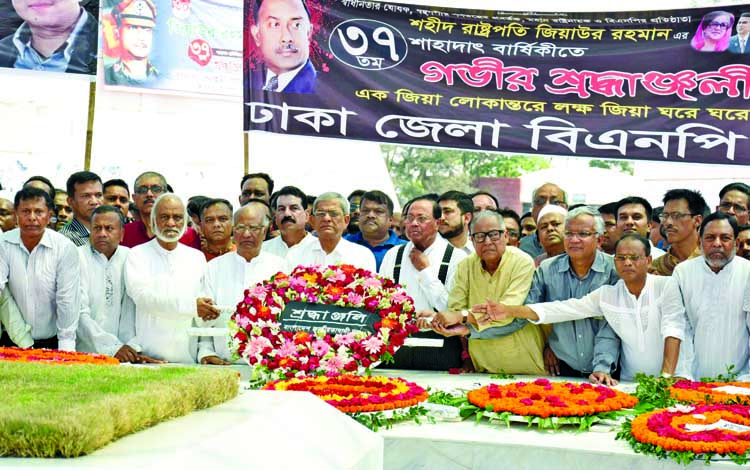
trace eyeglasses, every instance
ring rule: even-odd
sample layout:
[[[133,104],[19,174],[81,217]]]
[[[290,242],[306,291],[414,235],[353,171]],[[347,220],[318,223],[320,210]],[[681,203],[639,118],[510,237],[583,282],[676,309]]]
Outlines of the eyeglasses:
[[[725,29],[729,28],[729,24],[727,23],[715,22],[711,22],[706,26],[709,28],[721,29]]]
[[[561,206],[566,206],[566,204],[563,200],[559,200],[555,198],[551,199],[543,198],[544,197],[540,197],[533,199],[533,201],[532,202],[534,206],[543,206],[549,203],[549,204]]]
[[[732,210],[736,213],[743,213],[749,210],[745,207],[737,204],[727,202],[719,204],[719,208],[726,211]]]
[[[671,212],[662,212],[659,217],[661,221],[665,221],[671,218],[673,220],[679,220],[687,217],[691,217],[694,215],[689,213]]]
[[[249,233],[255,235],[257,235],[266,227],[262,225],[251,226],[241,225],[237,225],[233,227],[234,231],[238,234]]]
[[[492,230],[485,232],[476,232],[471,234],[471,238],[477,243],[483,243],[488,237],[492,241],[496,241],[500,240],[502,235],[506,231],[502,230]]]
[[[423,216],[416,217],[412,216],[407,216],[405,220],[409,224],[414,222],[415,221],[419,224],[424,224],[434,220],[434,219]]]
[[[595,235],[593,232],[589,232],[585,231],[583,232],[579,232],[565,231],[563,234],[566,239],[572,239],[577,237],[582,240],[587,239]]]
[[[320,211],[316,211],[313,215],[318,218],[323,218],[326,216],[328,216],[333,219],[333,218],[337,218],[342,216],[343,214],[342,212],[330,210],[332,211],[330,211],[318,210]]]
[[[139,186],[134,189],[134,193],[141,195],[148,194],[149,190],[154,194],[160,194],[165,192],[166,187],[159,185],[144,186]]]
[[[630,261],[634,263],[642,259],[644,259],[647,257],[640,255],[614,255],[614,260],[618,262],[625,262],[626,260]]]

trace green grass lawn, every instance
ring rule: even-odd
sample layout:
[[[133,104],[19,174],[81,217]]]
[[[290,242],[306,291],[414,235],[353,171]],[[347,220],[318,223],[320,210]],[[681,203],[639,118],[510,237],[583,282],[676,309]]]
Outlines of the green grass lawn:
[[[165,367],[157,368],[79,365],[52,365],[29,363],[0,362],[0,456],[41,457],[73,457],[88,454],[123,436],[195,410],[210,407],[235,397],[238,392],[238,372],[228,369],[187,367]]]

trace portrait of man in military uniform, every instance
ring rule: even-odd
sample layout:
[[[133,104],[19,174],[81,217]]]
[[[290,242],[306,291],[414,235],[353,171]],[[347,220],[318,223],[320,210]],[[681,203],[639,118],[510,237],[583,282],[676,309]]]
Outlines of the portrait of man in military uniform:
[[[120,46],[120,57],[116,62],[105,67],[105,83],[112,85],[119,85],[142,86],[158,77],[158,71],[149,60],[149,56],[152,51],[153,41],[153,33],[157,12],[156,8],[152,0],[123,0],[112,8],[112,16],[115,20]]]

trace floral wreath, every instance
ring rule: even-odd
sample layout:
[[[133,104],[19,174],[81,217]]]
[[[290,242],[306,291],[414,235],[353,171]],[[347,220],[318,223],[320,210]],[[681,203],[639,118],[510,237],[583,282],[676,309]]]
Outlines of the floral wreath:
[[[0,347],[0,360],[4,361],[19,362],[39,362],[53,364],[79,364],[102,365],[117,365],[121,362],[111,356],[78,352],[44,349],[23,349],[15,347]]]
[[[239,303],[229,323],[233,349],[253,367],[253,380],[265,382],[294,377],[317,375],[336,375],[340,373],[367,370],[379,361],[390,361],[394,353],[417,328],[411,320],[414,309],[413,302],[403,289],[392,280],[352,266],[344,264],[331,266],[299,266],[289,275],[278,273],[271,278],[245,291],[245,299]],[[287,331],[281,330],[280,315],[289,301],[307,302],[356,308],[381,315],[381,320],[373,325],[377,334],[360,331],[331,335],[321,329],[314,333]]]
[[[532,382],[517,382],[504,385],[493,384],[468,392],[468,402],[482,410],[481,414],[495,413],[489,417],[495,420],[500,419],[509,425],[512,415],[524,416],[529,424],[536,423],[542,428],[555,428],[562,424],[577,424],[581,429],[585,429],[598,420],[610,417],[606,413],[633,407],[638,403],[638,399],[625,393],[600,385],[595,386],[588,383],[552,382],[542,377]]]
[[[748,460],[746,454],[750,446],[750,407],[741,405],[719,405],[678,405],[665,409],[660,409],[639,415],[631,422],[626,423],[616,438],[628,440],[635,451],[656,456],[660,458],[672,458],[686,465],[699,457],[708,462],[717,454],[730,457],[737,463],[744,463]]]
[[[347,375],[341,375],[334,377],[315,377],[295,378],[268,383],[264,388],[268,390],[309,391],[345,413],[371,412],[389,410],[409,407],[426,400],[429,396],[425,389],[414,383],[399,378]]]
[[[750,382],[697,382],[686,380],[680,380],[673,384],[669,389],[670,395],[680,401],[699,404],[724,403],[731,401],[740,402],[748,400],[748,394],[732,393],[730,391],[720,390],[720,388],[726,387],[745,388],[750,392]]]

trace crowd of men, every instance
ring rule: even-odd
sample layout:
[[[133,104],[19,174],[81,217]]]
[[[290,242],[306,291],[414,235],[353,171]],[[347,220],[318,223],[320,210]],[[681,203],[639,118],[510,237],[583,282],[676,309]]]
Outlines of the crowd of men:
[[[237,206],[225,199],[196,196],[184,201],[172,191],[164,175],[149,171],[137,176],[132,189],[120,178],[103,182],[94,172],[80,171],[69,176],[65,190],[55,188],[47,178],[36,176],[27,180],[12,202],[0,198],[0,301],[1,345],[95,352],[115,357],[122,362],[169,362],[225,365],[234,361],[226,335],[205,333],[224,327],[247,287],[300,265],[348,263],[397,280],[414,300],[419,336],[441,340],[440,347],[402,347],[388,367],[429,370],[461,369],[482,372],[581,377],[610,385],[640,373],[696,378],[716,376],[729,368],[747,374],[750,357],[750,186],[739,182],[724,186],[714,213],[698,191],[669,189],[656,209],[646,200],[635,195],[597,207],[568,204],[566,191],[549,182],[534,190],[530,212],[519,216],[489,192],[428,194],[409,200],[397,215],[390,197],[380,190],[357,190],[347,197],[331,191],[314,197],[291,185],[274,191],[274,180],[265,173],[247,174],[241,181]]]

